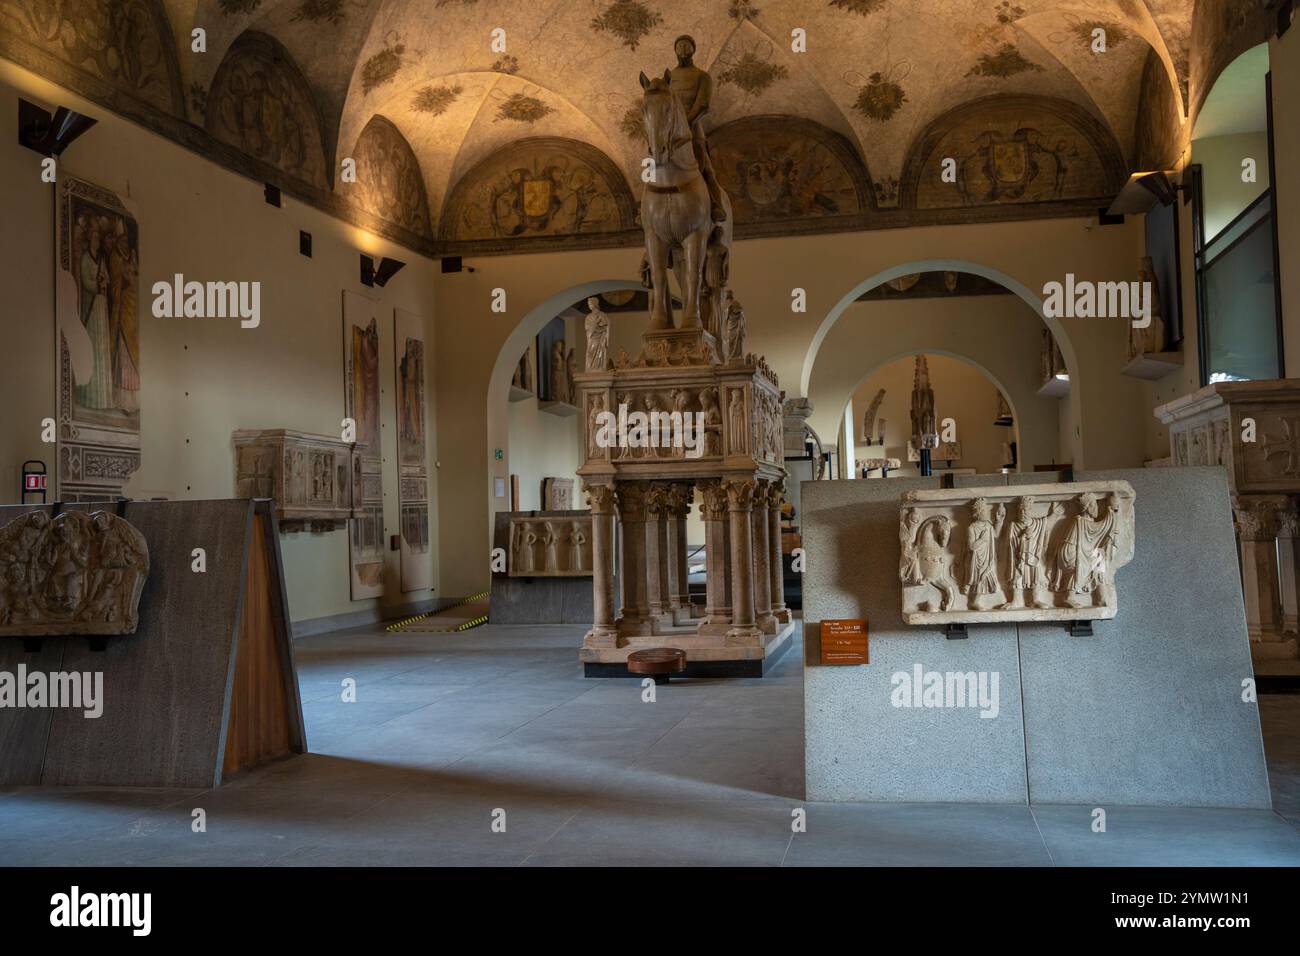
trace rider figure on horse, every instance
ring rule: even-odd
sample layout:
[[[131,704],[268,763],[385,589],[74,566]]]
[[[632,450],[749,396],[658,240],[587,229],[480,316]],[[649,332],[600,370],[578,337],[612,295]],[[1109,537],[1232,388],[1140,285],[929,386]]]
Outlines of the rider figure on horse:
[[[714,223],[726,221],[726,213],[719,196],[719,188],[712,165],[703,124],[703,116],[708,111],[713,91],[712,79],[708,73],[692,63],[697,44],[690,35],[681,35],[674,41],[674,48],[679,64],[670,71],[670,90],[683,104],[693,135],[693,151],[708,189],[712,219]]]

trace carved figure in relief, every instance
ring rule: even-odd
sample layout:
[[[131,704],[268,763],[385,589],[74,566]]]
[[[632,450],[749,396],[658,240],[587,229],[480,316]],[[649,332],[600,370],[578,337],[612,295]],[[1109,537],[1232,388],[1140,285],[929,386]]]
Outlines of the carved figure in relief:
[[[586,542],[586,536],[579,521],[570,522],[569,536],[570,552],[569,570],[579,571],[586,570],[584,566],[583,546]]]
[[[1101,515],[1099,496],[1086,491],[1078,497],[1080,514],[1074,518],[1068,534],[1058,551],[1056,591],[1065,592],[1067,601],[1072,608],[1111,603],[1113,596],[1109,570],[1116,556],[1116,520],[1120,506],[1118,495],[1107,496],[1107,514]]]
[[[586,361],[586,371],[605,370],[610,367],[608,351],[609,341],[609,317],[600,309],[598,297],[587,298],[589,313],[585,321],[585,329],[587,342]]]
[[[565,396],[563,400],[569,404],[576,404],[576,376],[577,372],[576,361],[576,354],[574,348],[569,348],[566,359]]]
[[[542,570],[560,570],[558,553],[559,541],[553,522],[548,521],[543,524],[543,530],[539,538],[544,548],[544,561]]]
[[[653,391],[648,391],[643,398],[644,409],[647,419],[649,432],[654,432],[660,422],[668,422],[667,411],[659,394]],[[644,457],[660,457],[671,450],[670,445],[672,441],[661,434],[647,435],[648,445],[644,451]]]
[[[967,563],[965,580],[960,591],[969,596],[969,610],[984,610],[979,605],[981,598],[999,592],[997,545],[1005,519],[1005,505],[999,504],[993,510],[984,498],[977,498],[971,504],[971,521],[967,529]]]
[[[951,572],[952,557],[947,550],[953,521],[945,515],[933,515],[922,521],[914,508],[905,508],[903,514],[903,521],[899,531],[902,548],[900,563],[900,576],[905,586],[929,584],[940,592],[940,611],[948,611],[957,597],[958,589]]]
[[[723,363],[728,364],[742,364],[745,360],[745,353],[747,345],[747,322],[743,309],[728,288],[724,296]]]
[[[529,524],[523,527],[519,535],[519,566],[521,571],[528,572],[535,570],[535,546],[539,539],[533,525]]]
[[[693,418],[689,417],[692,411],[692,394],[689,390],[682,388],[673,388],[670,392],[670,397],[673,402],[673,411],[680,419],[684,427],[688,427]],[[685,442],[675,442],[671,450],[672,457],[679,458],[684,458],[686,454]]]
[[[1009,533],[1011,581],[1009,586],[1010,600],[1001,609],[1023,608],[1026,594],[1034,607],[1043,609],[1052,605],[1039,595],[1039,590],[1049,585],[1045,564],[1048,519],[1059,516],[1064,511],[1059,502],[1053,502],[1043,516],[1034,516],[1036,502],[1032,495],[1018,498],[1016,519],[1011,523]]]
[[[704,419],[704,456],[717,456],[722,454],[722,416],[718,401],[718,392],[716,387],[706,387],[700,391],[699,395]]]
[[[635,447],[635,443],[629,441],[620,444],[618,454],[618,459],[635,458],[641,457],[640,453],[642,449]],[[620,407],[627,406],[629,411],[634,410],[633,398],[629,393],[623,392],[618,397],[618,403]]]
[[[729,454],[744,454],[748,449],[748,423],[746,418],[743,392],[739,389],[730,390],[728,414]]]

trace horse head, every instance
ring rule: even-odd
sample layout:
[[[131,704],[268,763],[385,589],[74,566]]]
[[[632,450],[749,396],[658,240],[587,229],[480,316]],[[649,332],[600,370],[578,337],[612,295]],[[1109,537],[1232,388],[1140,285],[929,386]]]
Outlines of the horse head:
[[[662,78],[649,79],[643,71],[639,78],[644,91],[642,109],[643,130],[651,157],[656,167],[665,166],[672,160],[675,151],[691,141],[691,133],[684,109],[676,96],[672,94],[670,87],[671,73],[666,69]]]

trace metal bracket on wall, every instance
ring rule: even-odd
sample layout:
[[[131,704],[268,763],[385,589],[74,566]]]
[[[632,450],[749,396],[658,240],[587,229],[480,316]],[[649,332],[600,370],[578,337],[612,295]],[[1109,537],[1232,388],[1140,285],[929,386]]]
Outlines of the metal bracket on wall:
[[[945,625],[944,630],[944,635],[947,640],[963,640],[968,639],[969,635],[967,625],[963,623],[950,623]]]
[[[1090,637],[1094,636],[1092,622],[1087,620],[1081,621],[1077,620],[1068,622],[1066,627],[1072,637]]]

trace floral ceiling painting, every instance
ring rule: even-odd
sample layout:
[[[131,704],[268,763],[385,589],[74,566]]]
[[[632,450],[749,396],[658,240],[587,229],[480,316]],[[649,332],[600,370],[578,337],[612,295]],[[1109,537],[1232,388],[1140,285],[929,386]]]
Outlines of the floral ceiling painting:
[[[657,76],[677,64],[673,40],[686,33],[695,40],[694,64],[712,75],[712,96],[701,121],[713,139],[716,164],[736,203],[739,234],[899,224],[907,214],[919,222],[964,221],[984,215],[1071,215],[1151,157],[1169,153],[1221,68],[1267,34],[1267,18],[1259,0],[751,0],[548,0],[512,5],[500,39],[501,3],[465,0],[395,3],[384,0],[12,0],[0,5],[0,55],[229,167],[428,254],[544,248],[567,236],[612,243],[632,242],[644,149],[637,74]],[[376,172],[369,185],[341,181],[345,158]],[[936,163],[950,150],[959,163],[959,183],[941,183]],[[998,101],[1031,98],[1042,107],[1020,113],[994,110]],[[201,57],[189,51],[191,30],[203,28],[208,49]],[[579,144],[558,150],[542,141]]]

